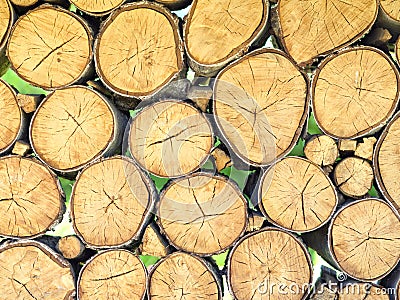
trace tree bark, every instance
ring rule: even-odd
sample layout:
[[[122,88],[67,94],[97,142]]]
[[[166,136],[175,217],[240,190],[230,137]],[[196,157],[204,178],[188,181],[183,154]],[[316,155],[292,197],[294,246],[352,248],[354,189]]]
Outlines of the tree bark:
[[[93,72],[90,66],[92,58],[92,34],[90,28],[83,19],[69,11],[55,6],[45,4],[35,9],[31,10],[25,15],[18,19],[12,30],[7,47],[7,55],[10,61],[12,69],[22,78],[33,85],[41,87],[45,89],[54,89],[64,87],[82,81]],[[68,26],[69,30],[65,30]]]
[[[339,156],[338,147],[335,140],[328,136],[324,135],[315,135],[306,143],[304,150],[305,156],[311,161],[316,164],[320,166],[326,166],[333,165],[338,157]]]
[[[268,1],[264,0],[253,0],[244,3],[239,0],[225,1],[220,1],[213,5],[204,0],[194,0],[184,25],[184,40],[190,66],[197,74],[205,76],[214,76],[222,68],[230,62],[240,57],[247,52],[251,45],[261,38],[266,34],[269,9]]]
[[[126,157],[117,156],[97,161],[85,168],[78,176],[71,195],[71,215],[75,231],[90,248],[111,248],[129,244],[141,236],[150,219],[156,197],[155,190],[152,182],[145,173],[140,170],[132,160]]]
[[[134,97],[144,100],[153,96],[163,87],[175,79],[179,78],[184,67],[183,46],[178,27],[178,18],[163,6],[156,3],[138,2],[122,6],[109,17],[102,26],[95,43],[95,57],[97,73],[106,86],[114,92],[123,96]],[[131,48],[131,44],[136,45]]]

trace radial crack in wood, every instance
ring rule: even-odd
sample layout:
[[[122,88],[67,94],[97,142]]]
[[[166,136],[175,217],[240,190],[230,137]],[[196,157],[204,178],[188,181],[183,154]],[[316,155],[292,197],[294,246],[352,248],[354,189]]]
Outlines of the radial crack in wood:
[[[141,234],[148,219],[155,200],[154,189],[150,180],[136,165],[133,161],[125,157],[118,156],[95,162],[83,170],[78,176],[71,195],[71,214],[75,231],[89,246],[99,248],[119,246],[130,242]]]
[[[265,35],[269,10],[268,0],[249,0],[245,2],[238,0],[194,0],[184,25],[185,45],[191,68],[200,75],[211,76],[228,63],[242,56],[256,40]]]
[[[166,235],[172,245],[179,249],[201,255],[210,255],[222,252],[232,245],[244,232],[247,226],[247,204],[246,200],[237,187],[231,181],[219,176],[213,176],[207,173],[198,173],[193,175],[175,180],[160,194],[160,201],[158,205],[158,221],[162,230]]]
[[[227,277],[230,290],[237,300],[259,300],[263,299],[278,300],[296,300],[305,299],[309,292],[309,288],[305,287],[312,281],[312,270],[310,257],[304,245],[295,237],[291,234],[279,229],[269,227],[246,236],[239,241],[230,254],[228,261],[228,272]]]
[[[98,254],[84,265],[80,273],[78,281],[78,299],[81,300],[95,299],[102,300],[141,300],[145,297],[146,289],[147,273],[144,266],[138,257],[126,250],[107,250]]]
[[[400,259],[400,218],[390,206],[381,200],[375,199],[366,199],[351,203],[340,210],[334,217],[329,229],[329,245],[336,263],[348,274],[352,277],[364,281],[374,281],[383,277],[389,273],[396,265]]]
[[[125,2],[125,0],[70,0],[72,4],[73,4],[79,9],[88,14],[98,16],[107,14]]]
[[[188,174],[200,168],[207,161],[213,145],[213,135],[211,126],[203,114],[192,106],[183,102],[172,100],[165,100],[167,101],[158,102],[146,107],[137,114],[132,122],[130,130],[129,141],[130,152],[134,158],[143,168],[160,177],[177,177]]]
[[[300,134],[308,113],[308,87],[307,80],[282,51],[268,49],[264,49],[252,52],[221,71],[218,75],[214,84],[213,107],[216,122],[227,143],[240,158],[246,162],[257,166],[270,164],[277,158],[283,157],[294,147]]]
[[[328,136],[324,135],[320,135],[313,138],[306,143],[304,150],[305,156],[310,160],[316,164],[320,166],[324,166],[333,165],[338,157],[339,153],[338,152],[338,148],[335,140]]]
[[[31,241],[21,241],[3,245],[0,249],[0,283],[1,297],[4,299],[32,299],[37,300],[68,299],[72,299],[75,294],[74,277],[71,267],[67,261],[47,247],[37,242]]]
[[[119,94],[144,99],[151,96],[174,79],[178,77],[183,68],[183,47],[178,28],[178,18],[161,5],[147,2],[138,2],[122,6],[113,13],[103,24],[95,44],[95,55],[97,72],[101,80],[113,91]]]
[[[49,5],[44,4],[36,9],[30,11],[19,19],[13,27],[8,44],[7,51],[7,55],[14,70],[20,77],[32,84],[47,89],[53,89],[67,86],[77,82],[89,72],[89,64],[92,58],[92,37],[90,29],[84,20],[77,15],[67,10]]]
[[[63,194],[58,179],[50,170],[40,163],[35,160],[14,156],[7,156],[0,158],[0,213],[1,217],[0,226],[0,235],[15,237],[33,237],[44,233],[48,230],[60,220],[65,208]]]
[[[385,124],[394,112],[399,100],[399,72],[394,64],[386,54],[376,48],[366,47],[357,47],[344,50],[325,59],[318,68],[313,81],[312,88],[313,110],[318,125],[324,132],[333,137],[345,139],[359,137],[377,130]]]
[[[222,299],[222,295],[220,286],[214,270],[212,270],[210,264],[204,260],[194,255],[188,254],[181,252],[175,252],[159,262],[152,270],[149,276],[149,300],[180,299],[203,299],[218,300]]]
[[[320,227],[330,219],[334,212],[338,203],[338,198],[333,184],[324,173],[321,168],[309,161],[301,158],[293,157],[289,157],[283,159],[268,169],[262,178],[259,197],[261,201],[260,207],[265,215],[272,223],[292,231],[299,232],[304,232],[314,230]]]
[[[301,3],[297,0],[283,0],[278,2],[277,8],[279,17],[280,33],[281,41],[285,49],[293,58],[298,64],[303,66],[312,63],[317,57],[341,48],[357,40],[365,34],[372,26],[377,16],[378,10],[378,0],[372,0],[347,1],[337,0],[323,0],[301,1]]]

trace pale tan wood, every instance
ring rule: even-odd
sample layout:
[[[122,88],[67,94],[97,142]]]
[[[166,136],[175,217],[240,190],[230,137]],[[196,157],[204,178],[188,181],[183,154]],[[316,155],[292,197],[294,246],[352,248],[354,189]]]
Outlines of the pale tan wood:
[[[360,197],[368,193],[372,186],[374,177],[373,171],[372,167],[367,160],[355,157],[349,157],[340,161],[334,170],[334,179],[337,186],[342,193],[350,197],[354,197],[355,198]]]
[[[270,227],[246,236],[239,241],[230,254],[228,261],[228,272],[227,277],[230,290],[238,300],[246,300],[250,299],[257,300],[261,299],[282,300],[294,300],[305,299],[309,292],[308,288],[302,289],[303,286],[311,282],[312,276],[311,260],[305,246],[294,236],[280,229]],[[290,286],[294,286],[296,293],[289,293],[285,294],[279,293],[278,285],[283,285],[288,290]],[[275,284],[275,288],[270,287]]]
[[[146,229],[142,239],[139,247],[141,255],[148,255],[160,257],[165,257],[168,253],[169,251],[167,243],[153,224],[150,224]]]
[[[0,249],[0,283],[1,297],[4,299],[39,299],[43,300],[64,299],[72,299],[75,294],[74,277],[71,266],[60,256],[44,245],[33,241],[20,241],[3,245]]]
[[[352,283],[343,287],[339,291],[337,300],[389,300],[389,295],[382,287],[376,286],[371,286],[371,284],[356,283]]]
[[[201,299],[219,300],[222,299],[222,294],[216,278],[208,263],[202,259],[196,256],[182,252],[175,252],[159,262],[152,271],[149,276],[149,289],[148,287],[149,300],[180,299],[190,300]]]
[[[368,138],[363,138],[363,142],[357,144],[357,146],[356,150],[354,154],[359,157],[372,161],[373,155],[374,146],[377,140],[375,137],[370,137]]]
[[[188,6],[191,2],[191,0],[155,0],[155,1],[164,5],[170,9],[173,10],[179,10],[184,8]]]
[[[400,6],[398,0],[380,0],[380,5],[383,10],[387,16],[388,15],[392,20],[399,22],[400,22]]]
[[[209,255],[222,252],[233,244],[244,232],[247,226],[247,201],[234,184],[223,177],[217,176],[213,176],[207,173],[198,173],[193,175],[174,180],[160,195],[160,201],[158,205],[158,221],[162,230],[172,245],[179,249],[201,255]]]
[[[125,5],[114,12],[105,22],[102,26],[95,45],[95,52],[96,66],[99,77],[110,89],[118,94],[141,98],[150,97],[174,79],[178,77],[183,68],[183,47],[178,28],[178,18],[161,5],[147,2],[138,2]]]
[[[72,171],[81,168],[88,163],[106,152],[115,142],[118,136],[123,129],[118,127],[118,115],[115,108],[100,94],[88,88],[81,86],[74,86],[57,90],[47,96],[42,102],[36,111],[31,121],[30,134],[30,138],[33,149],[41,160],[45,162],[54,169],[62,171]]]
[[[248,226],[246,230],[246,232],[251,232],[260,230],[262,226],[266,219],[262,214],[256,211],[249,210],[248,222]]]
[[[219,148],[215,148],[212,152],[211,154],[213,157],[215,161],[216,166],[216,170],[219,172],[224,169],[228,167],[232,166],[232,162],[229,156],[223,150]]]
[[[398,250],[400,247],[400,218],[390,206],[381,200],[377,199],[365,199],[351,203],[340,210],[335,216],[332,221],[329,232],[329,245],[336,263],[347,273],[354,278],[367,281],[373,281],[381,278],[388,274],[396,265],[400,259],[400,254]]]
[[[132,122],[130,130],[129,141],[130,152],[134,158],[143,168],[156,175],[162,177],[176,177],[191,173],[202,166],[209,156],[213,145],[213,135],[211,126],[203,114],[192,106],[183,102],[171,100],[165,100],[146,107],[137,114]]]
[[[17,100],[18,104],[23,110],[26,113],[31,113],[35,111],[40,102],[42,98],[42,96],[38,95],[32,95],[18,94],[17,96]]]
[[[357,147],[357,141],[355,140],[344,139],[340,139],[338,145],[340,151],[347,152],[355,152],[355,151]]]
[[[90,29],[83,19],[69,11],[61,8],[45,4],[33,10],[31,10],[25,15],[18,19],[12,30],[7,49],[7,55],[10,61],[12,67],[20,77],[32,84],[47,89],[60,88],[77,82],[87,72],[92,56],[92,38]]]
[[[189,99],[193,101],[201,111],[206,112],[210,100],[211,100],[213,93],[212,88],[208,86],[192,86],[189,90],[187,97]]]
[[[145,295],[146,289],[147,272],[144,266],[138,257],[126,250],[107,250],[98,254],[87,263],[81,270],[78,281],[78,300],[94,299],[103,300],[118,300],[122,299],[139,300],[143,299]]]
[[[297,0],[283,0],[278,2],[278,9],[281,42],[286,50],[298,64],[303,65],[312,63],[317,57],[341,48],[357,40],[367,32],[372,26],[377,16],[378,10],[378,0],[360,0],[356,2],[351,2],[336,0],[319,0],[305,1],[301,6]]]
[[[338,203],[338,199],[333,184],[320,168],[311,161],[296,157],[288,157],[279,161],[267,170],[263,176],[261,182],[260,195],[261,203],[260,207],[265,215],[272,223],[292,231],[299,232],[304,232],[314,230],[320,227],[330,219],[334,212]]]
[[[15,141],[21,136],[24,124],[23,120],[24,116],[18,104],[15,92],[8,83],[0,79],[0,116],[7,116],[2,118],[0,126],[0,153],[4,152],[11,148]]]
[[[334,164],[339,155],[338,150],[337,144],[336,144],[335,140],[328,136],[324,135],[321,135],[314,138],[307,142],[304,149],[305,156],[310,160],[316,164],[322,166],[326,166]]]
[[[16,18],[14,12],[14,11],[9,0],[0,0],[0,53],[2,53],[3,49],[7,42],[11,29],[12,26]]]
[[[277,158],[281,158],[291,150],[296,143],[308,113],[307,80],[283,52],[271,49],[261,49],[250,53],[221,71],[218,75],[214,85],[213,108],[217,125],[227,141],[227,143],[242,160],[253,165],[268,165]]]
[[[314,114],[319,127],[326,133],[331,136],[344,139],[359,137],[374,131],[383,126],[393,114],[399,100],[399,72],[391,60],[384,52],[372,47],[355,47],[340,52],[325,59],[318,68],[313,81],[312,93]]]
[[[125,0],[74,0],[70,0],[72,4],[73,4],[79,9],[89,14],[96,15],[102,15],[110,13],[113,10],[125,2]]]
[[[39,0],[10,0],[14,5],[22,7],[27,7],[32,6],[39,2]]]
[[[249,47],[263,35],[265,34],[269,11],[268,1],[264,0],[250,0],[245,2],[238,0],[232,0],[228,1],[224,0],[194,0],[184,25],[185,46],[189,60],[189,64],[194,71],[200,75],[211,76],[228,63],[238,58],[248,51]]]
[[[12,154],[15,154],[21,156],[25,156],[31,149],[30,145],[29,143],[22,140],[17,140],[12,149]]]
[[[0,158],[0,213],[1,217],[0,226],[0,235],[18,237],[33,237],[44,233],[59,221],[64,211],[64,203],[63,194],[58,180],[55,174],[43,165],[35,160],[14,156],[7,156]]]
[[[57,247],[64,257],[68,259],[73,259],[77,258],[82,254],[85,249],[84,245],[83,244],[78,237],[74,235],[70,235],[70,236],[61,237],[57,244]]]
[[[121,156],[117,156],[95,162],[84,169],[78,176],[74,185],[71,197],[71,215],[75,231],[89,246],[99,248],[117,246],[129,243],[138,237],[149,216],[154,200],[153,188],[148,177],[136,166],[132,160]]]

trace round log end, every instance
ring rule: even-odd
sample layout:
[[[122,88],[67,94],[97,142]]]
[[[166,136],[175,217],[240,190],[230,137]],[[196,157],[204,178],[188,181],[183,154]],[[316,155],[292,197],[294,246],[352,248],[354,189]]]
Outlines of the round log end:
[[[83,244],[77,236],[73,235],[69,236],[66,236],[61,238],[58,242],[57,247],[58,249],[65,258],[69,259],[73,259],[77,258],[82,254],[85,249],[84,245]]]
[[[113,10],[119,6],[124,3],[124,0],[104,0],[100,1],[86,0],[71,0],[71,3],[75,5],[77,8],[86,13],[91,15],[98,16],[104,15],[109,13]]]
[[[328,136],[324,135],[320,135],[312,139],[305,145],[304,152],[306,157],[311,161],[320,166],[324,166],[333,165],[338,157],[339,153],[338,152],[338,148],[335,140]]]

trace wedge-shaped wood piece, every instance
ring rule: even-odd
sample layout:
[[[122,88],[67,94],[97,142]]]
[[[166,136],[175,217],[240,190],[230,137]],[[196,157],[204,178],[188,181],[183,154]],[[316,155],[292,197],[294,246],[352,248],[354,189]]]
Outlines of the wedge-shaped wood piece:
[[[304,148],[304,152],[307,158],[316,164],[320,166],[326,166],[333,165],[338,157],[339,154],[338,147],[335,140],[328,136],[324,135],[320,135],[312,138],[308,141]]]

